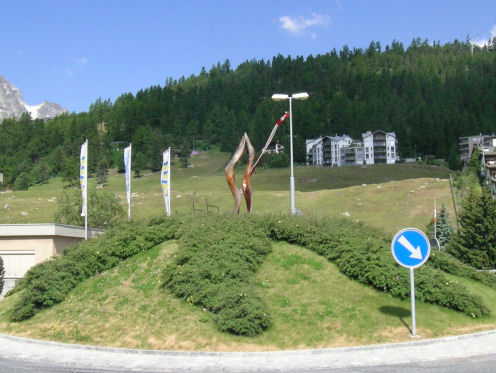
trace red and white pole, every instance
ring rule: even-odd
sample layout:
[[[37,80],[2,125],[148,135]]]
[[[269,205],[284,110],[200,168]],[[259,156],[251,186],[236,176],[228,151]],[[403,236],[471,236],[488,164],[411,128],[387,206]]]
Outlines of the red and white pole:
[[[438,239],[437,238],[437,210],[436,201],[434,198],[434,238]]]
[[[251,170],[250,176],[251,175],[252,175],[259,163],[266,150],[270,144],[277,130],[282,123],[289,117],[289,113],[285,111],[285,114],[277,121],[272,130],[271,134],[270,134],[268,139],[257,160]]]

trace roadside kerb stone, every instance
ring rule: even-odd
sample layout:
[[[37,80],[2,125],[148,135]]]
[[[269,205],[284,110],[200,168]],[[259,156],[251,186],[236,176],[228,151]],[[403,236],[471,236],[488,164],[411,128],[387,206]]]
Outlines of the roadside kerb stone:
[[[332,368],[353,368],[416,363],[483,356],[496,354],[496,330],[478,333],[444,338],[389,344],[343,348],[257,352],[223,352],[167,351],[122,349],[68,344],[35,340],[0,334],[0,358],[20,360],[34,364],[39,362],[64,366],[74,368],[113,369],[117,370],[151,372],[220,372],[291,371]]]

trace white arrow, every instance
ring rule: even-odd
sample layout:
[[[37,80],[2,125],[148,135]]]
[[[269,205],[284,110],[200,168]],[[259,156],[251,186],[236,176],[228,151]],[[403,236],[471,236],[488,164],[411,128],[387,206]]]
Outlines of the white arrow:
[[[419,246],[415,249],[413,245],[402,235],[401,235],[398,240],[399,243],[403,246],[411,253],[410,258],[422,260],[422,254]]]

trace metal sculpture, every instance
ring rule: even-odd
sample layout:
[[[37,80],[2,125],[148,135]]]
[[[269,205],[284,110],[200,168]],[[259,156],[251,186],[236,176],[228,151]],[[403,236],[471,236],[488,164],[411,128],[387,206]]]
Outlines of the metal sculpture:
[[[287,111],[276,123],[271,133],[256,162],[254,164],[255,152],[247,134],[245,132],[232,158],[225,168],[225,176],[234,198],[234,212],[239,213],[243,193],[244,196],[248,213],[251,214],[252,208],[252,200],[251,177],[262,157],[266,152],[278,128],[289,116]],[[234,168],[245,152],[245,148],[247,151],[248,157],[242,182],[242,190],[238,189],[235,182],[235,177]]]

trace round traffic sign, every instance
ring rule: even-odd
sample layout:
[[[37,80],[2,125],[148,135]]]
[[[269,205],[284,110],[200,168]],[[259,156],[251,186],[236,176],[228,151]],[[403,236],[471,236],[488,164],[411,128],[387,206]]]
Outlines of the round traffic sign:
[[[406,268],[416,268],[424,264],[429,257],[431,248],[430,243],[426,235],[421,231],[415,228],[406,228],[399,231],[393,238],[391,245],[392,254],[397,263]]]

